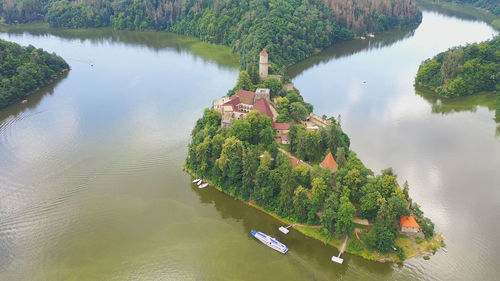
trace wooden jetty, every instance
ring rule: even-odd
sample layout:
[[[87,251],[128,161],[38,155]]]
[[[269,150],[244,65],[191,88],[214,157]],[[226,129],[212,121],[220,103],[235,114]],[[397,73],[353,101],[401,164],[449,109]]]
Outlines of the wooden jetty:
[[[343,254],[344,250],[345,251],[349,237],[346,235],[344,240],[340,248],[339,247],[339,252],[338,256],[332,256],[331,260],[334,262],[341,264],[343,263],[343,259],[339,257]]]

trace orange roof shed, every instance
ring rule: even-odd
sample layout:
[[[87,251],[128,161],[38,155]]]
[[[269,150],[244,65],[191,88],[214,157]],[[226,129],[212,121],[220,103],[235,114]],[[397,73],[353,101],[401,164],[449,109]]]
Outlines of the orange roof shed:
[[[334,169],[338,168],[338,165],[334,159],[332,154],[330,151],[327,156],[325,158],[320,164],[321,167],[326,168],[330,170],[334,170]]]
[[[409,227],[416,228],[420,228],[419,224],[418,224],[413,216],[402,216],[400,220],[402,228],[403,227]]]

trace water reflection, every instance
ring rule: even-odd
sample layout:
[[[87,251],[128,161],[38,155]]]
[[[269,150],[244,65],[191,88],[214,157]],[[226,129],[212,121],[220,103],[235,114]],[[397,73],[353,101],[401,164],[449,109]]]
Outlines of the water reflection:
[[[331,280],[346,275],[349,269],[354,266],[359,270],[372,274],[376,274],[380,278],[389,278],[394,272],[394,265],[366,261],[359,257],[347,253],[343,253],[344,265],[333,264],[330,259],[332,255],[338,255],[338,250],[331,246],[327,246],[317,240],[305,236],[292,228],[290,232],[286,235],[278,231],[278,227],[282,225],[279,221],[268,215],[264,215],[261,211],[242,203],[223,193],[211,187],[204,189],[198,189],[196,185],[192,184],[192,191],[198,196],[200,203],[208,205],[213,205],[216,210],[224,220],[232,219],[242,223],[244,233],[249,240],[255,240],[249,232],[255,229],[271,235],[288,246],[290,250],[287,254],[288,260],[286,261],[301,269],[299,270],[310,280]],[[259,243],[255,242],[255,247],[262,247]],[[248,259],[259,258],[257,257],[247,257]]]
[[[61,81],[62,81],[68,76],[68,72],[65,72],[53,81],[47,85],[32,93],[26,98],[29,101],[23,105],[20,101],[13,104],[4,109],[0,110],[0,129],[1,131],[3,121],[8,118],[11,117],[15,119],[24,112],[35,109],[46,95],[53,95],[55,89]]]
[[[72,40],[72,44],[81,46],[85,41],[89,41],[93,44],[126,43],[126,44],[144,47],[150,50],[159,51],[163,49],[169,49],[175,51],[180,54],[188,53],[196,58],[200,58],[208,62],[216,62],[219,66],[232,69],[239,66],[238,56],[229,51],[229,47],[202,42],[195,38],[167,32],[155,31],[144,31],[140,32],[132,31],[118,31],[111,28],[85,29],[65,29],[49,28],[44,25],[26,26],[22,25],[18,26],[0,26],[0,31],[10,34],[15,34],[20,35],[25,33],[39,37],[44,37],[51,35],[66,39]],[[85,63],[90,63],[86,60]]]
[[[421,87],[416,86],[415,89],[416,94],[422,97],[431,104],[432,112],[445,115],[465,111],[476,112],[481,107],[485,107],[494,112],[500,102],[500,98],[494,93],[483,93],[471,96],[467,96],[452,98],[444,98],[429,90]],[[500,137],[500,118],[496,117],[494,119],[498,125],[495,130],[495,135]]]
[[[400,41],[413,36],[416,29],[416,27],[409,29],[404,29],[385,32],[378,34],[373,38],[368,38],[365,40],[354,40],[336,43],[333,47],[328,48],[313,56],[289,68],[287,73],[290,77],[295,78],[308,69],[319,64],[327,62],[333,59],[345,57],[358,53],[362,51],[379,49],[390,46]]]

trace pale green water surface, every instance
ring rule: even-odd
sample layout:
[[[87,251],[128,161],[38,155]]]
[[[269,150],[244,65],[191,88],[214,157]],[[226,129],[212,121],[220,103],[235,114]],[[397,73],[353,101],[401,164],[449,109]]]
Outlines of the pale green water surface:
[[[386,33],[368,41],[346,42],[290,69],[296,85],[319,114],[342,115],[343,127],[351,137],[352,147],[366,164],[376,171],[392,165],[401,180],[410,181],[411,194],[447,239],[449,253],[439,252],[428,261],[411,259],[402,266],[370,262],[347,254],[343,265],[332,264],[330,257],[338,251],[292,231],[284,237],[277,229],[277,221],[212,189],[199,190],[190,184],[191,178],[181,171],[191,128],[207,106],[234,85],[238,72],[237,60],[227,48],[207,45],[188,38],[162,33],[115,32],[110,30],[66,31],[36,29],[1,32],[0,38],[26,45],[31,44],[59,54],[70,63],[72,70],[57,83],[30,97],[27,105],[16,104],[0,112],[0,280],[391,280],[494,280],[499,276],[500,242],[497,216],[500,212],[500,142],[494,135],[493,109],[486,104],[460,106],[460,110],[436,109],[437,100],[416,95],[412,80],[421,61],[451,46],[490,38],[495,31],[484,24],[425,11],[422,24],[416,30]],[[255,228],[277,237],[291,249],[288,255],[282,255],[256,242],[249,233]]]

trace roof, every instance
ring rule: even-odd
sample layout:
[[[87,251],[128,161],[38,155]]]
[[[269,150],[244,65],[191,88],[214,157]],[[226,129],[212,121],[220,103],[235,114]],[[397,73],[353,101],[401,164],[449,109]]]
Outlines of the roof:
[[[413,216],[402,216],[400,220],[401,222],[401,226],[404,227],[420,228],[420,227]]]
[[[329,152],[327,156],[325,158],[320,164],[321,167],[326,168],[332,170],[338,168],[338,164],[335,161],[331,152]]]
[[[290,126],[290,124],[288,123],[274,123],[274,126],[273,124],[274,129],[279,130],[289,130]]]
[[[237,96],[239,97],[242,103],[249,104],[253,104],[254,102],[255,92],[248,91],[244,90],[239,90],[236,95]]]
[[[233,111],[238,111],[237,105],[241,102],[239,97],[235,97],[233,95],[230,100],[222,105],[223,107],[226,106],[231,106],[233,109]]]
[[[273,116],[271,111],[269,103],[266,99],[262,98],[256,101],[254,105],[254,110],[256,110],[260,112],[262,114],[269,116],[271,119],[272,121]]]
[[[268,54],[265,48],[264,47],[260,54],[260,56],[268,56]]]

